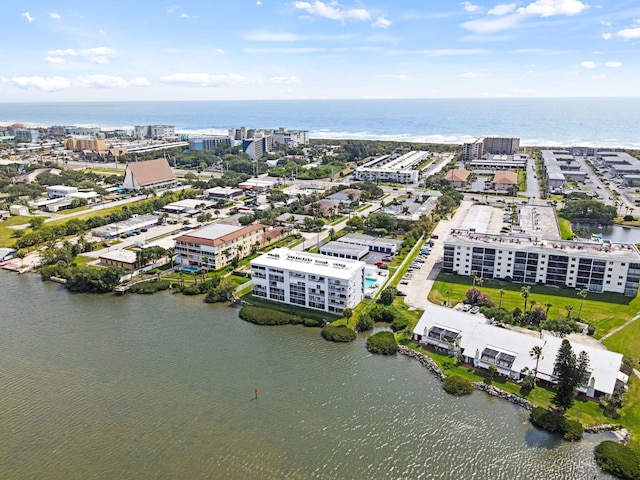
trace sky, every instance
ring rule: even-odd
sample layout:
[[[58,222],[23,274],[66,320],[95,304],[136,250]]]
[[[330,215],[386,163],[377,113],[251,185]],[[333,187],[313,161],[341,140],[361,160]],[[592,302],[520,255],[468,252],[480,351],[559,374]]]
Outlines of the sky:
[[[599,0],[599,4],[576,0],[526,0],[513,2],[428,0],[310,0],[304,1],[256,0],[163,2],[158,0],[110,1],[0,0],[0,102],[171,100],[426,98],[563,97],[637,96],[640,83],[640,2],[636,0]]]

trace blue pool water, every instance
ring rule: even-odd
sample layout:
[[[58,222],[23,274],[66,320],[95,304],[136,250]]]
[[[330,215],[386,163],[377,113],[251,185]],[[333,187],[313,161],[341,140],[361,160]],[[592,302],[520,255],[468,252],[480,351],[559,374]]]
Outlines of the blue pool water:
[[[182,267],[181,270],[190,273],[196,273],[200,270],[199,269],[198,267],[192,267],[188,266],[186,267]]]
[[[365,278],[365,289],[371,288],[370,287],[374,284],[375,284],[377,280],[372,278]]]

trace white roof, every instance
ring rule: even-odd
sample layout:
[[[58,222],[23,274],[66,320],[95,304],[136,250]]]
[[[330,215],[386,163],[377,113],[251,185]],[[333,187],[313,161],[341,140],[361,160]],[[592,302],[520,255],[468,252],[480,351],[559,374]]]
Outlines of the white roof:
[[[100,259],[104,259],[121,262],[135,264],[137,256],[135,252],[128,250],[120,249],[118,250],[108,251],[104,253],[100,254]]]
[[[213,205],[212,202],[205,200],[187,199],[177,201],[169,204],[165,207],[173,207],[191,209],[195,209],[199,207],[197,206],[204,205],[206,209],[206,207]]]
[[[77,192],[69,194],[65,197],[69,198],[88,199],[89,199],[98,197],[98,193],[94,191],[89,191],[91,192]]]
[[[256,265],[313,274],[342,279],[349,279],[359,270],[364,269],[365,263],[360,261],[345,259],[338,259],[318,254],[294,251],[287,248],[277,248],[251,261],[251,266]]]
[[[425,336],[431,327],[438,326],[461,332],[460,346],[464,351],[465,356],[470,357],[480,356],[485,348],[489,348],[516,356],[510,370],[521,371],[525,366],[530,370],[535,369],[536,359],[529,354],[533,347],[538,346],[543,347],[543,354],[538,366],[539,377],[548,379],[552,375],[557,354],[563,339],[547,334],[539,337],[495,326],[489,324],[489,320],[481,316],[434,305],[428,305],[413,332]],[[571,345],[576,356],[583,350],[589,357],[591,373],[590,382],[593,381],[595,390],[609,394],[613,393],[622,359],[622,354],[571,342]]]
[[[201,238],[209,240],[213,240],[245,228],[244,226],[231,225],[227,224],[218,223],[214,223],[204,227],[188,232],[188,236],[192,237]]]

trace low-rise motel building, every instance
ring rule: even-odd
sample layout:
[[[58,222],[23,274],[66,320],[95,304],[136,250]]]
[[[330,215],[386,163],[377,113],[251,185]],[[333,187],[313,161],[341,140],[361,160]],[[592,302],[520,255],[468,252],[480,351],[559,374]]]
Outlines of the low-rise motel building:
[[[215,223],[189,232],[175,238],[175,265],[178,270],[197,271],[210,271],[217,270],[231,264],[236,257],[242,259],[265,244],[265,235],[270,227],[260,224],[244,226]]]
[[[527,372],[535,372],[538,380],[548,385],[555,384],[558,379],[555,373],[555,360],[563,339],[546,333],[540,337],[537,333],[524,333],[492,325],[487,318],[441,306],[428,305],[413,331],[413,341],[438,351],[462,357],[464,362],[478,368],[488,370],[493,364],[497,369],[497,374],[512,381],[521,381]],[[589,356],[588,380],[579,386],[579,391],[590,398],[609,398],[618,386],[625,386],[629,377],[621,371],[623,355],[596,347],[570,342],[573,350],[576,355],[583,351]],[[539,360],[529,354],[534,347],[541,347],[542,353]]]
[[[341,314],[345,308],[354,308],[364,298],[365,263],[357,260],[331,258],[323,255],[294,251],[287,248],[278,248],[264,254],[250,262],[253,285],[252,295],[268,300],[337,314]]]
[[[509,279],[516,283],[533,284],[539,283],[551,286],[576,288],[596,292],[613,292],[633,297],[637,295],[640,282],[640,253],[634,244],[613,243],[607,240],[597,242],[556,240],[524,235],[503,235],[479,233],[470,230],[452,229],[444,242],[443,272],[469,276],[474,272],[482,278]]]

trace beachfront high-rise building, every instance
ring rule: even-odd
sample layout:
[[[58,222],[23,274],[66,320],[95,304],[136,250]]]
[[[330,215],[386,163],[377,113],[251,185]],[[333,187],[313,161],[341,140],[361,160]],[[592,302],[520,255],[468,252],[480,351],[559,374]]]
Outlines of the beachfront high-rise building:
[[[145,139],[163,139],[175,137],[175,127],[172,125],[147,125],[143,126],[134,126],[136,139],[140,140]]]
[[[494,137],[481,137],[471,142],[463,144],[463,148],[462,161],[469,161],[481,158],[486,154],[501,155],[514,155],[518,153],[520,142],[520,138]]]

